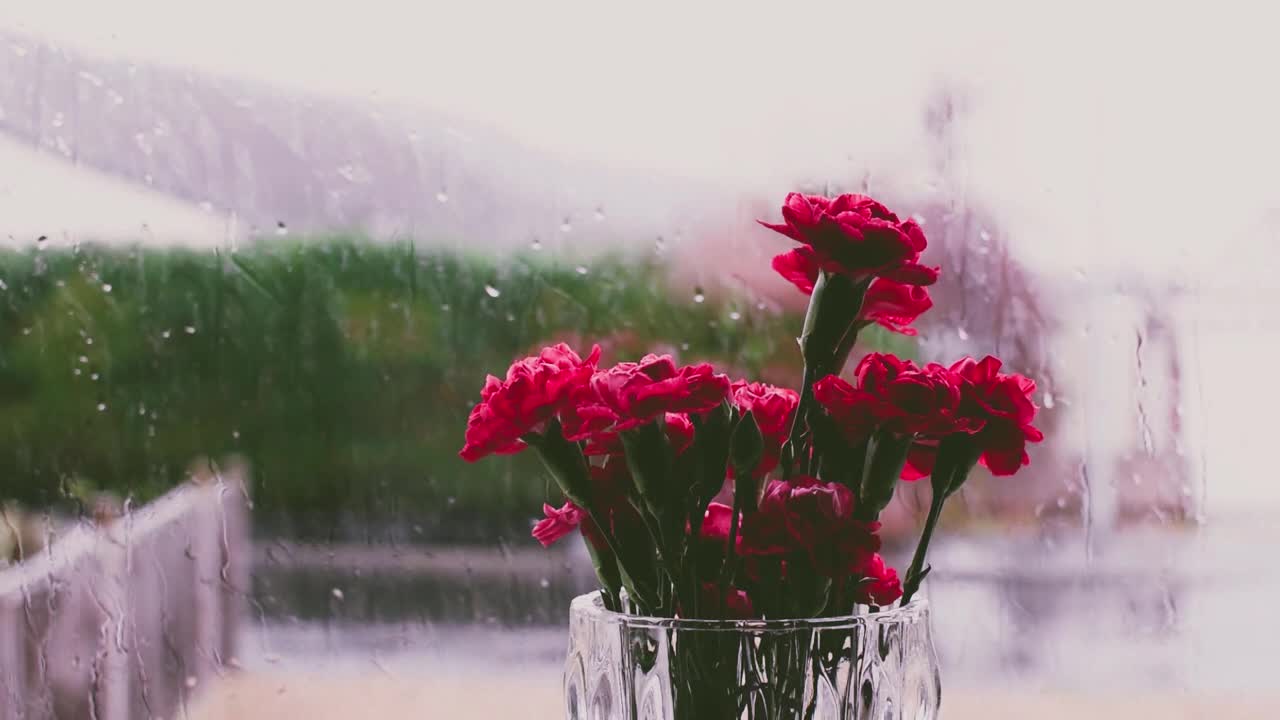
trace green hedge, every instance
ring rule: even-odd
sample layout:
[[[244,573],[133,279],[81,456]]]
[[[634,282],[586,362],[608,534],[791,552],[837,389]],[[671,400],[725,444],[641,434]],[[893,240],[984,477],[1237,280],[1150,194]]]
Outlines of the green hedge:
[[[800,319],[757,310],[750,299],[696,302],[668,291],[660,265],[611,257],[576,266],[533,253],[497,259],[338,237],[284,244],[261,243],[238,253],[145,248],[0,251],[0,497],[40,506],[73,505],[84,487],[114,491],[139,503],[180,481],[193,457],[241,453],[254,467],[254,500],[261,520],[277,531],[316,537],[358,535],[375,526],[379,533],[465,540],[525,529],[547,494],[545,479],[528,457],[502,458],[469,466],[456,458],[466,418],[486,372],[501,373],[511,360],[550,340],[608,338],[623,359],[663,345],[681,351],[682,360],[713,359],[748,374],[797,362],[791,341]]]

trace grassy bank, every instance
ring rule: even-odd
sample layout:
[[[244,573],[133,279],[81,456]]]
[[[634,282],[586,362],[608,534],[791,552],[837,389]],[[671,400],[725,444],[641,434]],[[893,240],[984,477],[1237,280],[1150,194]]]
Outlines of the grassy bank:
[[[582,266],[532,253],[498,260],[338,237],[286,244],[260,244],[237,253],[167,249],[36,249],[0,251],[0,495],[38,506],[73,505],[90,490],[110,490],[142,502],[180,480],[192,457],[240,452],[253,463],[256,508],[263,521],[310,536],[351,536],[374,520],[389,533],[488,537],[495,528],[522,530],[547,494],[543,477],[528,457],[467,465],[456,458],[466,417],[486,372],[501,372],[511,360],[550,340],[601,339],[612,359],[635,357],[651,348],[675,350],[683,360],[712,359],[739,373],[787,373],[797,361],[790,339],[800,319],[758,309],[750,298],[695,301],[690,293],[669,291],[661,265],[606,257]]]

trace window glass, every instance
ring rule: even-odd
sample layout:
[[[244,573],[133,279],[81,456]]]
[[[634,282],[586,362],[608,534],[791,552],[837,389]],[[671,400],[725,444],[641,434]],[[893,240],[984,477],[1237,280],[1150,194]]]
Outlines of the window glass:
[[[1037,382],[1044,441],[1017,478],[977,475],[943,521],[930,587],[949,718],[979,717],[999,706],[1022,718],[1214,709],[1224,717],[1266,717],[1280,702],[1256,638],[1280,637],[1273,606],[1280,578],[1265,550],[1275,546],[1280,487],[1266,472],[1277,331],[1279,106],[1268,92],[1276,57],[1262,12],[1060,8],[1051,12],[984,3],[925,10],[830,3],[810,10],[729,6],[461,3],[152,2],[51,0],[0,9],[0,565],[0,704],[74,714],[110,706],[123,717],[508,716],[558,718],[568,601],[595,583],[585,549],[572,541],[544,550],[529,534],[544,502],[562,501],[537,461],[522,454],[469,465],[456,456],[485,376],[549,343],[600,344],[608,362],[659,352],[714,362],[732,375],[796,385],[801,365],[794,341],[806,300],[768,266],[788,244],[754,221],[776,221],[786,192],[868,192],[922,223],[942,276],[917,336],[872,331],[864,345],[928,362],[991,352]],[[905,566],[927,505],[922,488],[904,483],[884,520],[889,559]]]

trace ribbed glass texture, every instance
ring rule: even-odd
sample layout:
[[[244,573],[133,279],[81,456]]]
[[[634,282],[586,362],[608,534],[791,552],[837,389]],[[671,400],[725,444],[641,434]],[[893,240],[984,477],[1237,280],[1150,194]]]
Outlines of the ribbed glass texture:
[[[940,706],[940,681],[926,601],[918,598],[905,607],[842,617],[805,620],[729,621],[667,619],[613,613],[604,608],[597,592],[578,597],[572,602],[569,648],[564,677],[566,720],[937,720]]]

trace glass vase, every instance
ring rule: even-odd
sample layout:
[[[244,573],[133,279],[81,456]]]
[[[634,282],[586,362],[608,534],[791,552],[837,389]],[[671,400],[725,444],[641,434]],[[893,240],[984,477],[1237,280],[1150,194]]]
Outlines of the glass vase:
[[[607,611],[597,592],[577,597],[571,604],[570,638],[564,678],[566,716],[567,720],[936,720],[940,705],[940,680],[926,601],[919,597],[904,607],[840,617],[798,620],[688,620],[639,616]]]

